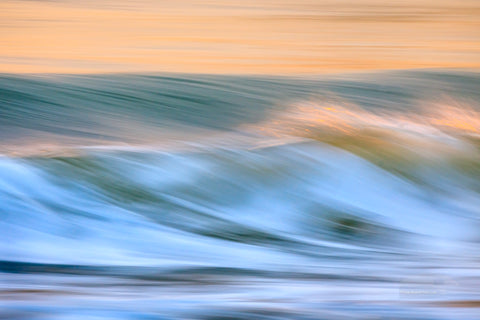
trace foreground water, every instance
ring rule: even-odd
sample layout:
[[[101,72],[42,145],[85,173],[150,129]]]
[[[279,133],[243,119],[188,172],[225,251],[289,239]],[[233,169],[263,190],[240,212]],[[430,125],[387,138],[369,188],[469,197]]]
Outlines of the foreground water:
[[[449,72],[397,72],[323,78],[292,78],[189,75],[4,76],[0,77],[0,260],[0,317],[11,319],[431,319],[478,319],[480,303],[480,208],[480,74]]]

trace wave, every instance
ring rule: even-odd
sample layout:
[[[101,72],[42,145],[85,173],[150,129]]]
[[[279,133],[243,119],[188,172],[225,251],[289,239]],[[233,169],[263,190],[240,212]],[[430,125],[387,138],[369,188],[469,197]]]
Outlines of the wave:
[[[369,121],[386,121],[395,126],[395,122],[423,112],[425,101],[433,105],[428,112],[435,110],[437,105],[454,106],[457,123],[445,122],[450,117],[448,107],[442,106],[443,113],[431,119],[436,127],[459,127],[458,121],[472,130],[478,126],[478,113],[476,122],[469,121],[468,108],[478,111],[480,77],[476,73],[446,72],[404,72],[313,78],[190,75],[74,75],[0,76],[0,119],[1,133],[0,153],[18,153],[30,149],[29,153],[68,147],[107,145],[159,145],[178,140],[196,140],[198,136],[210,135],[270,121],[287,112],[292,116],[292,106],[310,109],[306,114],[315,116],[307,101],[324,106],[330,103],[347,111],[354,107],[366,110],[378,118]],[[359,113],[355,122],[367,115]],[[461,105],[455,106],[460,101]]]
[[[176,153],[152,151],[118,151],[114,149],[86,151],[76,156],[5,158],[1,160],[2,208],[9,214],[3,217],[5,236],[30,229],[37,245],[44,236],[50,245],[58,249],[57,237],[66,238],[83,244],[74,246],[80,250],[85,246],[87,262],[91,245],[98,246],[99,242],[87,237],[106,237],[114,248],[123,246],[125,241],[136,249],[133,253],[155,254],[160,248],[151,248],[144,237],[153,232],[150,242],[170,237],[191,239],[200,238],[200,243],[219,244],[251,245],[312,256],[320,247],[343,243],[363,247],[386,247],[396,253],[398,241],[404,238],[411,240],[414,234],[475,242],[475,232],[468,233],[470,218],[476,218],[478,191],[467,186],[472,181],[468,175],[451,167],[430,168],[422,177],[427,180],[423,183],[392,174],[362,159],[338,149],[314,142],[304,142],[250,150],[235,149],[199,150]],[[26,249],[25,258],[52,254],[58,258],[57,250],[42,250],[34,254],[29,241],[23,247],[13,248],[17,256]],[[416,211],[418,215],[404,215],[404,208]],[[418,178],[415,166],[409,174]],[[198,250],[183,249],[196,255]],[[169,253],[172,249],[170,245],[164,248]],[[78,259],[83,255],[77,253],[73,256]],[[164,254],[173,259],[174,254]],[[220,251],[211,249],[216,255]]]

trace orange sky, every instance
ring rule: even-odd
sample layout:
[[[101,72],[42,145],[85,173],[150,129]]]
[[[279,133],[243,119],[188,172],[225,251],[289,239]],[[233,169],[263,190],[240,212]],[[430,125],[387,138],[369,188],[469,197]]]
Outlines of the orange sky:
[[[219,73],[319,73],[335,71],[410,68],[449,67],[480,68],[480,0],[404,0],[400,1],[352,0],[255,0],[235,1],[229,0],[197,1],[193,0],[165,1],[144,0],[128,1],[95,0],[17,1],[2,0],[0,4],[0,72],[28,73],[43,72],[89,73],[94,72],[148,72],[153,71]]]

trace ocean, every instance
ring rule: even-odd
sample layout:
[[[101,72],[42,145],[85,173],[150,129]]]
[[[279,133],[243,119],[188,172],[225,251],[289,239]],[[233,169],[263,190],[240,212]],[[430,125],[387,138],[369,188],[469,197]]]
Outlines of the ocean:
[[[0,84],[0,319],[424,319],[476,319],[480,302],[480,74],[475,72],[418,70],[289,77],[185,74],[23,75],[1,74]]]

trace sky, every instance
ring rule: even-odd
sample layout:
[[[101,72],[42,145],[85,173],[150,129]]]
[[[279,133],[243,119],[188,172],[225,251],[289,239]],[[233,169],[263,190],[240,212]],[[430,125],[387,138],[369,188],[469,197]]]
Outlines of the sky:
[[[334,0],[210,0],[202,1],[188,0],[166,1],[140,0],[127,1],[95,0],[54,0],[44,1],[26,0],[20,1],[0,0],[0,73],[99,73],[122,72],[173,72],[241,74],[310,74],[364,70],[427,68],[457,68],[478,69],[480,65],[480,1],[476,0]]]

